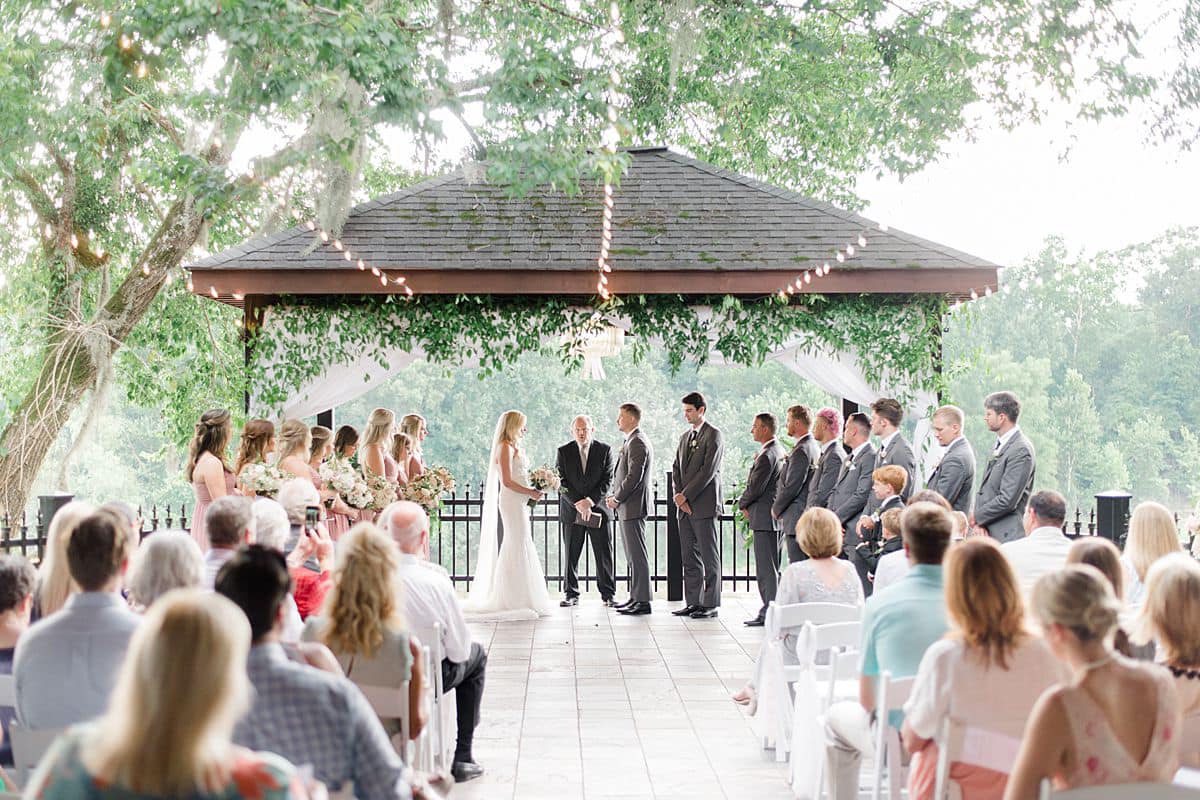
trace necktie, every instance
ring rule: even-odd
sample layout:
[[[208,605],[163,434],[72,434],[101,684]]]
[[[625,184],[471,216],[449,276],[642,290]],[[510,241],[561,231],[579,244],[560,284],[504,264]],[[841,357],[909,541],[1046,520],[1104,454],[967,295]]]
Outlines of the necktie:
[[[586,472],[587,464],[588,449],[587,445],[580,445],[581,462],[583,471]]]

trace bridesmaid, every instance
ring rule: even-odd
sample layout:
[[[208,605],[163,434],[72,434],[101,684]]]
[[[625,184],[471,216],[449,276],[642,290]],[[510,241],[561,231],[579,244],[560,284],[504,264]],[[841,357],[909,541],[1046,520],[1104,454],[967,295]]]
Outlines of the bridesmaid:
[[[313,476],[309,463],[309,454],[312,442],[311,431],[303,421],[295,419],[288,419],[283,422],[279,429],[278,458],[276,465],[286,475],[312,480]]]
[[[398,485],[397,481],[399,466],[389,451],[395,431],[395,415],[391,410],[377,407],[372,413],[361,441],[362,449],[360,460],[364,476],[381,475],[394,484]]]
[[[197,423],[186,470],[186,478],[192,486],[196,501],[193,510],[191,532],[203,552],[208,550],[208,539],[204,524],[206,511],[210,503],[219,497],[235,493],[235,476],[226,463],[226,452],[232,436],[231,413],[225,409],[214,409],[204,412]]]
[[[397,482],[398,486],[405,486],[409,481],[409,475],[407,467],[410,463],[410,459],[413,444],[410,436],[404,433],[397,433],[393,435],[390,454],[392,458],[398,465]],[[420,474],[416,473],[413,477]]]
[[[358,431],[351,425],[342,425],[336,432],[333,443],[333,452],[335,457],[350,462],[358,451],[359,436]],[[340,534],[348,532],[354,520],[370,520],[370,514],[369,510],[351,509],[355,512],[353,519],[348,515],[336,513],[332,516],[330,524],[330,533],[336,541]]]
[[[423,456],[423,442],[428,434],[428,428],[425,420],[421,415],[413,413],[405,416],[401,421],[400,432],[406,434],[410,439],[410,450],[408,458],[400,463],[408,480],[422,475],[426,467]]]
[[[259,463],[266,463],[270,455],[274,453],[276,443],[275,436],[275,427],[270,421],[263,419],[251,419],[246,422],[241,434],[241,439],[234,469],[235,475],[240,479],[242,472],[247,465]],[[254,495],[252,491],[243,488],[243,492],[248,495]]]
[[[348,528],[342,529],[338,526],[352,518],[357,522],[358,512],[346,504],[334,488],[325,489],[319,470],[322,463],[332,454],[334,449],[332,432],[328,428],[318,425],[310,428],[311,440],[309,466],[310,474],[314,484],[320,493],[329,511],[327,515],[327,525],[331,537],[336,541]]]

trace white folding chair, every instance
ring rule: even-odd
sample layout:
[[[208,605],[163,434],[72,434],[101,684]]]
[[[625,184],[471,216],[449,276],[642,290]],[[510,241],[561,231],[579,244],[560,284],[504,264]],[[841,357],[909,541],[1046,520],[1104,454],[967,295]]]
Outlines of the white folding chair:
[[[15,681],[13,675],[9,674],[0,674],[0,707],[5,707],[14,708],[16,704],[15,695]]]
[[[848,699],[857,700],[858,680],[860,676],[860,668],[859,664],[861,653],[857,647],[848,647],[830,650],[827,680],[827,692],[824,701],[825,708],[832,706],[838,699],[837,688],[840,683],[852,682],[854,689],[853,695],[843,695],[840,699]],[[856,631],[856,638],[861,635],[860,631]]]
[[[888,775],[888,795],[891,800],[899,800],[904,779],[903,752],[898,731],[889,724],[890,712],[901,710],[912,690],[914,678],[893,679],[890,672],[883,672],[878,683],[876,709],[876,744],[874,758],[874,776],[871,800],[879,800],[882,786],[884,764],[886,763]]]
[[[948,715],[942,722],[934,737],[938,750],[938,761],[936,769],[934,800],[958,800],[962,795],[949,775],[951,764],[957,762],[982,767],[1005,774],[1011,774],[1020,750],[1021,739],[996,732],[968,726]]]
[[[1127,800],[1132,797],[1141,800],[1198,800],[1200,796],[1200,789],[1170,784],[1146,783],[1115,784],[1058,791],[1054,790],[1050,781],[1046,778],[1041,785],[1038,800]]]
[[[380,719],[398,719],[400,723],[400,732],[392,737],[393,747],[405,763],[411,766],[410,737],[411,724],[408,701],[410,681],[404,681],[399,687],[391,686],[376,686],[356,684]]]
[[[428,645],[422,645],[420,649],[420,656],[425,677],[421,702],[422,709],[425,713],[426,723],[421,733],[414,742],[414,766],[419,770],[425,772],[432,772],[434,760],[432,744],[434,740],[433,734],[434,726],[433,719],[434,705],[433,701],[434,693],[432,651]]]
[[[9,735],[12,747],[14,766],[14,778],[21,787],[25,786],[39,762],[64,729],[42,729],[34,730],[25,728],[15,721],[9,727]]]
[[[433,726],[434,764],[436,771],[448,773],[452,767],[451,739],[449,731],[454,719],[455,702],[445,694],[441,666],[445,656],[442,643],[443,625],[439,622],[434,625],[433,640],[430,644],[432,661],[433,705],[430,722]]]

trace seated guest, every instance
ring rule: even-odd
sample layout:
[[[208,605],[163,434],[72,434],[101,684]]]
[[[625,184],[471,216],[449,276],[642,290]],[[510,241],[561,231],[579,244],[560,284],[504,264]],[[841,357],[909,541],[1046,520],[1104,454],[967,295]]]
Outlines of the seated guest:
[[[156,602],[132,642],[105,715],[92,723],[73,727],[54,744],[26,788],[31,797],[56,800],[90,797],[108,800],[146,800],[150,798],[188,798],[192,800],[282,800],[309,796],[291,764],[275,754],[248,751],[231,743],[231,731],[251,700],[244,668],[251,633],[244,617],[231,602],[197,590],[179,590]]]
[[[938,755],[933,739],[946,719],[953,719],[987,736],[988,757],[967,763],[951,762],[949,775],[960,789],[963,800],[1001,800],[1012,762],[1003,756],[1007,744],[1014,756],[1026,721],[1040,694],[1068,676],[1044,641],[1026,631],[1024,603],[1012,568],[993,539],[977,537],[949,549],[944,562],[946,613],[951,628],[946,637],[930,646],[923,656],[911,694],[906,704],[902,737],[905,749],[915,757],[909,773],[909,798],[925,800],[934,796]]]
[[[142,519],[139,511],[131,504],[118,500],[112,500],[102,504],[98,509],[112,512],[127,522],[127,529],[131,538],[131,551],[139,545],[142,537]]]
[[[1126,571],[1126,601],[1134,612],[1141,607],[1144,599],[1146,575],[1151,565],[1160,558],[1183,551],[1172,513],[1163,505],[1153,502],[1143,502],[1136,507],[1130,517],[1128,536],[1121,559]]]
[[[1145,601],[1140,612],[1140,639],[1148,643],[1156,642],[1162,657],[1162,662],[1174,676],[1181,712],[1189,720],[1200,718],[1200,565],[1183,553],[1162,558],[1152,565],[1147,574]],[[1181,760],[1185,766],[1200,768],[1200,740],[1181,741]]]
[[[16,644],[29,625],[33,591],[37,576],[36,570],[28,560],[18,555],[1,555],[0,560],[0,674],[12,675],[14,651]],[[15,718],[15,708],[0,705],[0,766],[13,766],[13,758],[8,735],[9,726]]]
[[[908,573],[895,584],[874,593],[866,603],[863,616],[859,695],[859,702],[839,702],[829,708],[826,719],[828,775],[832,800],[852,800],[858,796],[859,774],[862,756],[874,752],[872,717],[875,711],[877,679],[886,671],[897,679],[916,675],[924,651],[945,634],[947,627],[941,563],[951,539],[953,524],[950,510],[932,503],[918,502],[907,507],[901,517],[902,540],[912,566]],[[898,714],[882,723],[900,727],[902,715]]]
[[[126,583],[131,604],[136,609],[144,612],[160,597],[173,589],[184,588],[200,588],[204,581],[204,556],[194,538],[187,531],[158,531],[148,536],[135,554]],[[210,513],[222,498],[209,507]]]
[[[282,553],[290,535],[290,521],[286,510],[275,499],[260,497],[253,500],[252,511],[255,521],[255,542],[271,549],[277,550]]]
[[[1069,565],[1038,580],[1032,595],[1032,609],[1054,654],[1074,673],[1072,679],[1043,693],[1028,721],[1018,758],[1004,795],[1007,800],[1037,798],[1042,780],[1050,778],[1059,790],[1097,785],[1142,782],[1170,783],[1178,767],[1182,718],[1179,699],[1170,673],[1157,666],[1126,659],[1113,651],[1110,642],[1121,609],[1106,578],[1089,565]]]
[[[255,526],[251,499],[236,495],[225,495],[214,500],[208,507],[205,518],[205,526],[210,548],[205,554],[204,588],[213,589],[218,571],[243,544],[253,543],[255,539]]]
[[[341,539],[332,587],[321,615],[309,617],[303,636],[304,640],[322,642],[334,653],[347,677],[360,686],[399,688],[408,680],[409,736],[415,740],[424,726],[422,702],[424,678],[420,656],[420,643],[406,632],[402,609],[401,586],[396,575],[399,552],[393,540],[372,523],[360,523]],[[399,719],[381,719],[390,736],[400,733]]]
[[[13,671],[16,691],[17,717],[24,727],[35,729],[60,728],[98,716],[104,711],[123,657],[140,618],[129,610],[118,592],[127,567],[129,538],[124,520],[108,512],[98,511],[83,519],[71,534],[66,553],[71,577],[79,587],[60,611],[34,625],[21,637],[16,649]]]
[[[1024,595],[1028,597],[1035,583],[1042,575],[1058,570],[1065,564],[1072,542],[1062,532],[1066,514],[1066,501],[1062,495],[1052,490],[1043,490],[1032,494],[1024,512],[1023,523],[1026,536],[1003,544],[1003,552],[1012,566]]]
[[[237,604],[249,619],[252,643],[246,667],[255,695],[250,711],[239,720],[232,741],[252,749],[277,753],[296,764],[311,764],[317,778],[334,793],[352,780],[354,796],[360,800],[387,800],[412,796],[404,777],[404,767],[368,702],[350,681],[294,661],[280,644],[284,600],[291,585],[285,561],[279,553],[255,544],[240,549],[218,574],[215,590]]]
[[[452,767],[452,775],[459,783],[481,776],[484,770],[473,759],[473,734],[479,722],[487,656],[481,645],[471,641],[459,599],[445,571],[425,561],[420,555],[428,550],[429,521],[423,509],[413,502],[401,501],[386,507],[381,516],[401,551],[398,575],[405,588],[406,611],[411,630],[427,642],[434,642],[434,623],[442,624],[441,648],[444,656],[441,666],[444,692],[455,688],[457,711],[457,741]]]
[[[825,508],[813,507],[806,510],[796,524],[796,542],[807,558],[789,564],[783,572],[775,602],[780,605],[810,602],[838,603],[859,606],[864,602],[862,586],[856,571],[850,562],[839,558],[842,548],[842,532],[840,522],[833,512]],[[768,642],[763,640],[753,677],[733,698],[739,704],[754,704],[756,688],[761,685],[765,653]],[[790,643],[783,650],[785,660],[795,664],[795,645],[790,641],[795,633],[785,633],[784,639]],[[769,722],[759,722],[766,729],[770,728]],[[755,707],[750,713],[758,713]]]
[[[289,568],[295,585],[295,599],[302,620],[319,611],[332,581],[333,543],[324,522],[317,522],[315,526],[309,526],[306,519],[307,509],[320,505],[320,495],[311,481],[297,480],[285,483],[279,492],[279,502],[287,513],[291,527],[288,542],[283,551],[288,559]]]
[[[1125,571],[1120,559],[1121,553],[1113,542],[1106,538],[1095,536],[1090,536],[1077,539],[1068,552],[1067,564],[1088,564],[1099,570],[1109,581],[1118,602],[1124,605],[1124,589]],[[1114,634],[1113,646],[1116,651],[1129,658],[1139,658],[1152,659],[1154,655],[1154,644],[1140,647],[1134,646],[1122,623],[1119,623]],[[1122,619],[1126,616],[1123,612]]]
[[[900,527],[901,509],[891,508],[881,516],[882,537],[879,547],[865,559],[874,590],[885,588],[893,583],[905,574],[908,568],[908,561],[903,549]]]
[[[70,595],[78,591],[78,587],[71,578],[66,556],[68,542],[73,531],[83,519],[93,513],[95,509],[90,504],[80,501],[72,501],[62,506],[53,516],[47,534],[44,558],[40,566],[37,584],[34,594],[34,602],[30,621],[35,622],[54,613],[63,607]]]

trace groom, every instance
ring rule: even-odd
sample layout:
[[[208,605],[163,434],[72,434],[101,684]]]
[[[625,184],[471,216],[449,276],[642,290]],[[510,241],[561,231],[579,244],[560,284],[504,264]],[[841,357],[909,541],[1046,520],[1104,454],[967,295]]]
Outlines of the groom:
[[[557,469],[561,479],[559,502],[560,521],[568,551],[566,567],[566,597],[559,605],[566,607],[577,605],[579,596],[577,569],[585,538],[590,537],[596,564],[597,583],[605,606],[614,606],[615,583],[613,557],[609,527],[612,511],[603,501],[612,483],[613,467],[611,447],[593,439],[594,426],[590,417],[582,415],[575,418],[572,427],[574,440],[559,448],[557,454]],[[582,518],[599,525],[576,524]]]

